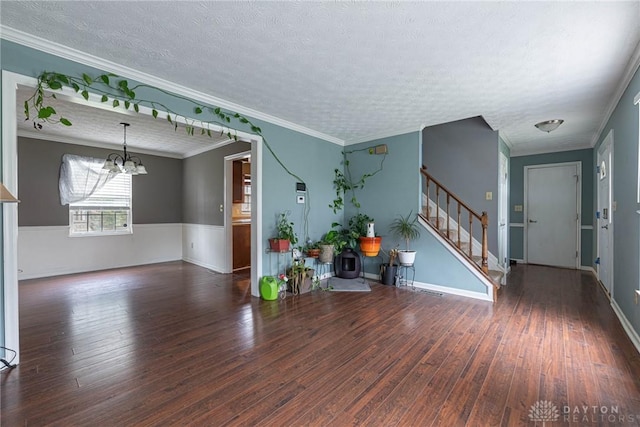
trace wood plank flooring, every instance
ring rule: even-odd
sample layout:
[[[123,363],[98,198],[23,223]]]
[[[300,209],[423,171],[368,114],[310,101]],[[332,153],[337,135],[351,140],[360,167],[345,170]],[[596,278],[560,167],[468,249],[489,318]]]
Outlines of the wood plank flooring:
[[[640,425],[640,357],[624,333],[605,296],[590,273],[537,266],[515,266],[496,304],[447,295],[442,296],[372,283],[370,293],[314,292],[274,302],[250,297],[248,274],[221,275],[184,262],[177,262],[20,282],[20,322],[22,362],[16,369],[0,371],[1,426],[133,426],[208,425],[323,426],[365,425],[384,426],[495,426],[570,425]],[[531,407],[547,400],[557,407],[557,418],[529,418]]]

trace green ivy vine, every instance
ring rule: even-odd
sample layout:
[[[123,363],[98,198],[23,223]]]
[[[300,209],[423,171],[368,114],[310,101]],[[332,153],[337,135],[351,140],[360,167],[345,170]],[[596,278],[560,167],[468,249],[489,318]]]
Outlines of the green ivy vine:
[[[261,137],[264,145],[274,158],[287,174],[301,182],[306,182],[287,167],[276,154],[263,134],[261,128],[243,115],[216,107],[206,106],[189,98],[146,84],[131,85],[129,81],[111,72],[92,77],[85,73],[80,77],[45,71],[38,76],[35,90],[31,97],[24,101],[24,112],[27,120],[32,120],[35,129],[42,129],[44,123],[72,126],[72,122],[68,118],[60,116],[48,102],[51,98],[56,99],[55,91],[60,91],[65,87],[70,87],[88,101],[91,93],[101,95],[101,103],[110,103],[113,108],[122,107],[139,113],[140,106],[149,106],[154,119],[164,119],[178,131],[178,117],[185,121],[185,129],[188,135],[194,135],[198,128],[201,134],[213,137],[211,126],[220,126],[220,135],[226,134],[228,138],[238,141],[237,133],[231,127],[234,122],[248,126],[251,132]],[[149,99],[140,99],[136,92],[143,88],[151,91],[155,91],[191,104],[195,116],[199,116],[204,127],[196,127],[193,119],[177,113],[162,103]],[[310,210],[310,200],[309,187],[307,186],[307,201],[304,212],[304,233],[308,239],[308,217]]]
[[[334,178],[333,182],[336,193],[336,197],[329,206],[333,210],[334,214],[338,211],[344,208],[345,199],[348,193],[351,196],[349,200],[356,209],[359,209],[361,206],[356,196],[356,189],[363,189],[367,180],[371,177],[382,171],[384,162],[388,153],[383,153],[378,169],[370,173],[364,173],[361,177],[356,180],[353,179],[350,169],[350,162],[347,155],[359,152],[366,151],[371,153],[371,147],[361,149],[348,151],[342,151],[343,158],[342,162],[345,172],[336,168],[334,171]]]

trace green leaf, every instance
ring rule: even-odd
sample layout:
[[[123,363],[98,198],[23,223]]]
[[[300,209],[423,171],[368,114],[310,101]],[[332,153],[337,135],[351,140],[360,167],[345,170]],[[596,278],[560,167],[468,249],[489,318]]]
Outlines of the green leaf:
[[[226,116],[228,117],[225,117],[226,120],[229,124],[231,120],[230,117]]]
[[[126,100],[125,99],[124,104],[125,108],[128,109],[129,109],[130,105],[131,105],[130,101]]]
[[[240,118],[241,117],[239,113],[235,113],[234,116],[236,118]]]
[[[84,73],[83,73],[82,77],[85,83],[90,86],[91,85],[93,81],[91,77],[88,75]]]
[[[239,120],[240,122],[244,124],[248,123],[248,119],[247,119],[243,117],[242,116]]]
[[[52,113],[51,112],[48,108],[44,108],[38,111],[38,118],[45,119],[50,117]]]
[[[120,89],[126,92],[128,89],[128,82],[125,80],[120,80],[118,83],[118,87],[122,88]]]
[[[69,80],[68,80],[67,76],[66,76],[62,74],[56,74],[56,76],[57,80],[63,83],[68,85],[69,84]]]
[[[72,83],[71,84],[72,88],[74,89],[76,93],[80,91],[80,86],[74,82]]]
[[[218,107],[214,109],[214,113],[217,115],[219,115],[221,111],[222,110]]]
[[[156,109],[152,109],[152,116],[155,118],[157,118],[158,114],[158,111]]]
[[[28,101],[25,101],[24,104],[24,113],[28,120],[29,117],[29,106]]]
[[[49,88],[54,90],[58,90],[62,88],[62,84],[60,82],[56,81],[51,81],[49,84]]]
[[[103,103],[108,101],[108,99],[107,95],[102,95],[101,99],[101,103],[102,101]]]
[[[210,137],[212,137],[211,130],[209,129],[207,129],[207,135]]]
[[[60,123],[61,123],[66,126],[71,126],[72,124],[68,119],[64,118],[60,118]]]
[[[204,135],[205,133],[205,129],[203,128],[201,128],[201,133],[199,134]]]
[[[55,93],[52,93],[51,96],[53,99],[57,99],[57,97]]]
[[[135,104],[133,105],[134,109],[135,112],[139,112],[139,105],[137,104]]]
[[[104,74],[100,76],[100,78],[104,84],[109,85],[110,83],[109,76]]]
[[[194,110],[195,114],[201,114],[203,110],[201,109],[203,108],[197,107],[196,106]]]
[[[115,99],[114,99],[112,103],[112,105],[114,108],[119,106],[120,104],[119,100]]]
[[[87,100],[89,99],[89,94],[87,90],[83,90],[81,93],[84,99]]]
[[[171,118],[170,114],[167,114],[167,120],[169,123],[173,123]],[[177,124],[176,125],[177,127]]]
[[[135,92],[127,88],[127,91],[126,89],[125,93],[130,99],[135,99]]]

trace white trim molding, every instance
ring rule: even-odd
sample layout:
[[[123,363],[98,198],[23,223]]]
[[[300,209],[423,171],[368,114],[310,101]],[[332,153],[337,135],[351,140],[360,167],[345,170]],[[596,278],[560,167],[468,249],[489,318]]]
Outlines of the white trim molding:
[[[510,223],[509,226],[511,227],[524,228],[524,223]]]
[[[614,299],[612,297],[611,301],[611,305],[623,328],[629,338],[635,347],[639,354],[640,352],[640,337],[626,317]]]
[[[448,287],[432,284],[420,282],[414,282],[414,287],[418,289],[422,289],[431,291],[440,292],[446,294],[459,296],[476,299],[489,302],[493,302],[493,295],[490,295],[478,292]]]
[[[123,77],[128,78],[211,105],[235,112],[285,128],[327,141],[342,146],[346,145],[343,140],[323,133],[256,110],[203,93],[198,91],[157,77],[95,56],[64,45],[37,37],[4,25],[0,25],[0,33],[3,39],[34,49],[101,70],[113,73]]]

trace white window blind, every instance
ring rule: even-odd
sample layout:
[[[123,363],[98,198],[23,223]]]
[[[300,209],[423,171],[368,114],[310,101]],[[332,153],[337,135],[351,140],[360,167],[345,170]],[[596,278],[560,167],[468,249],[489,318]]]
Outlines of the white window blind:
[[[75,209],[97,209],[128,210],[131,206],[131,175],[125,174],[118,174],[100,188],[84,200],[69,205]]]

